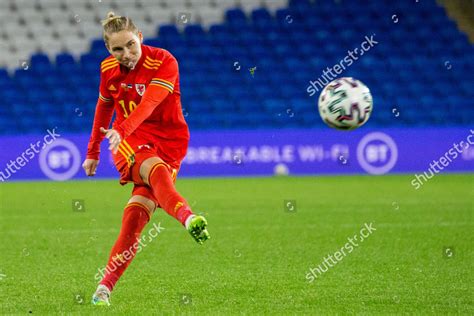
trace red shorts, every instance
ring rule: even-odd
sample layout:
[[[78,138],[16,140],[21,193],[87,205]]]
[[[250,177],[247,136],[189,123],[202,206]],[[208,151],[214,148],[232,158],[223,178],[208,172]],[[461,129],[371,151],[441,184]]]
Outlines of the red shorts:
[[[132,135],[123,140],[119,146],[117,153],[112,155],[116,167],[120,174],[120,184],[124,185],[129,182],[134,182],[134,187],[132,191],[132,195],[141,195],[153,201],[158,207],[159,204],[152,192],[151,188],[142,181],[139,173],[141,164],[150,157],[157,157],[163,160],[166,164],[174,182],[176,181],[177,174],[179,170],[181,162],[187,150],[187,143],[182,146],[177,146],[168,147],[166,152],[163,147],[145,140],[142,140]]]

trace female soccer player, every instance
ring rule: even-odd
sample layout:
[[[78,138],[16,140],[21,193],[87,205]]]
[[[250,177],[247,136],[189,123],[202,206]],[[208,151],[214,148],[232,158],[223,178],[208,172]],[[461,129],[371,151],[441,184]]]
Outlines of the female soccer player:
[[[201,244],[209,238],[206,218],[193,214],[187,202],[176,190],[174,184],[181,162],[186,154],[189,138],[189,131],[183,116],[180,101],[180,92],[178,66],[176,59],[166,50],[143,45],[143,37],[130,18],[117,16],[111,11],[103,22],[103,34],[105,45],[111,55],[101,63],[101,76],[99,93],[91,135],[83,168],[88,176],[94,176],[99,162],[100,144],[104,137],[108,139],[115,165],[120,174],[120,183],[123,185],[131,181],[134,185],[131,197],[125,207],[120,233],[112,249],[106,268],[106,272],[93,296],[92,303],[96,305],[110,305],[109,300],[111,291],[135,255],[142,230],[149,221],[155,209],[160,207],[183,224],[194,239]],[[115,109],[116,117],[110,130],[109,126]]]

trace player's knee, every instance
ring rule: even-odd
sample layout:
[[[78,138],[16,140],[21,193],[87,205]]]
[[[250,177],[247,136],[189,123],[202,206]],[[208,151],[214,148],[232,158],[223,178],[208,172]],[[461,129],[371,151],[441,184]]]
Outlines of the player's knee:
[[[164,162],[161,158],[157,157],[152,157],[143,161],[143,162],[140,166],[140,176],[143,182],[149,185],[148,180],[151,171],[153,167],[154,166],[159,163],[164,163]]]
[[[143,196],[139,195],[134,195],[129,199],[128,204],[135,203],[137,203],[143,205],[147,210],[151,218],[151,216],[155,210],[156,208],[156,203],[151,200]]]

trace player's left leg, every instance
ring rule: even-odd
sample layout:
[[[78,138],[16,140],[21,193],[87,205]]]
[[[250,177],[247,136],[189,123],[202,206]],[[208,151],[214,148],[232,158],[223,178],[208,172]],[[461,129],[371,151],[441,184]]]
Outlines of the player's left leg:
[[[189,232],[196,241],[201,244],[206,240],[210,238],[207,228],[207,220],[202,216],[193,214],[192,210],[187,202],[177,191],[174,184],[176,173],[171,167],[158,157],[151,157],[144,160],[139,167],[139,172],[140,180],[150,187],[156,200],[158,201],[159,206],[165,210],[170,215],[177,219]]]
[[[133,195],[130,199],[124,211],[120,233],[111,251],[107,265],[105,274],[94,295],[92,301],[93,305],[110,305],[109,302],[110,293],[119,279],[133,259],[139,246],[138,246],[142,230],[149,221],[156,207],[155,202],[145,196],[137,195]]]

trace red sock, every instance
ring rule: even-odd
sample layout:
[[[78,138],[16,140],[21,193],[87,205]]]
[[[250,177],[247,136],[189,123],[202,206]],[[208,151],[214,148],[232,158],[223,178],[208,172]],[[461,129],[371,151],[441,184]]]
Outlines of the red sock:
[[[111,291],[130,263],[134,258],[140,237],[143,229],[150,219],[150,216],[146,207],[139,203],[129,203],[126,207],[124,211],[121,230],[115,244],[112,249],[107,265],[105,275],[100,284],[107,286]]]
[[[167,213],[175,218],[184,225],[187,218],[193,214],[187,202],[176,190],[167,166],[163,163],[156,163],[149,172],[148,182],[152,190],[155,197],[158,201],[160,205]]]

